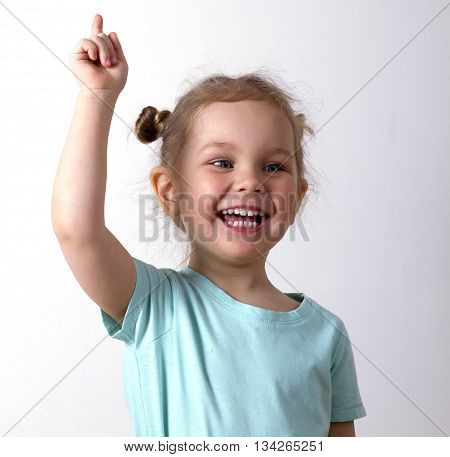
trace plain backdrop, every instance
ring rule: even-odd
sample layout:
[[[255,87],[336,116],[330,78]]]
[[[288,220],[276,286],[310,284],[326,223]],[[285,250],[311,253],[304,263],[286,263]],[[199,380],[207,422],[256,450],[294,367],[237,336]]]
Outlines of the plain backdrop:
[[[450,88],[450,10],[444,1],[226,1],[76,1],[0,1],[0,108],[1,230],[0,245],[1,323],[0,430],[5,436],[133,436],[120,376],[122,343],[107,336],[98,307],[81,289],[64,259],[51,225],[51,194],[56,169],[72,116],[78,87],[68,67],[68,56],[78,40],[89,35],[94,14],[103,14],[105,32],[117,31],[129,64],[128,82],[116,105],[109,138],[106,224],[132,255],[159,266],[175,268],[183,258],[173,241],[164,249],[160,240],[149,243],[139,237],[139,196],[151,194],[147,177],[155,152],[127,134],[144,106],[173,109],[176,98],[188,88],[187,83],[216,70],[236,75],[263,67],[275,74],[297,93],[318,133],[307,145],[318,185],[317,197],[305,206],[300,225],[272,250],[267,268],[270,279],[281,291],[303,291],[345,321],[353,346],[360,390],[368,416],[355,422],[357,436],[445,436],[450,431],[449,368],[449,302]]]

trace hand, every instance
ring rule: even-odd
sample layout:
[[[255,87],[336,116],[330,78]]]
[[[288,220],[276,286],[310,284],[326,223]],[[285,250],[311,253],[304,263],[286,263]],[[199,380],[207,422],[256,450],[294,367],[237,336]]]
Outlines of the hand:
[[[91,30],[91,35],[89,39],[83,38],[77,43],[72,52],[69,59],[69,65],[76,77],[79,85],[82,91],[92,91],[99,94],[108,94],[114,97],[118,96],[125,86],[128,73],[128,65],[118,38],[116,33],[112,32],[108,35],[102,32],[103,24],[103,17],[98,13],[94,18]]]

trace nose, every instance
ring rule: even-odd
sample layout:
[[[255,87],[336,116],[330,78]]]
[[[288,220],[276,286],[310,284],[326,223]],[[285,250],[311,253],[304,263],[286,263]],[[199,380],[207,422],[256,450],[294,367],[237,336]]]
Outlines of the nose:
[[[235,191],[240,192],[238,191],[257,192],[262,192],[263,188],[263,176],[253,169],[242,169],[235,173],[234,177],[235,181],[234,186]]]

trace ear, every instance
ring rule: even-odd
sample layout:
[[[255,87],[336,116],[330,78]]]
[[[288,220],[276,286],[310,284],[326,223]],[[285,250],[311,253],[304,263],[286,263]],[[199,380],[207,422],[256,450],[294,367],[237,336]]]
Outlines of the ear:
[[[174,185],[172,177],[172,174],[168,168],[163,166],[157,166],[152,169],[149,176],[152,187],[162,207],[167,214],[175,216],[178,210],[176,203]]]
[[[296,199],[290,222],[290,225],[294,224],[295,218],[300,207],[304,197],[308,189],[308,183],[305,178],[300,178],[300,182],[298,186]]]

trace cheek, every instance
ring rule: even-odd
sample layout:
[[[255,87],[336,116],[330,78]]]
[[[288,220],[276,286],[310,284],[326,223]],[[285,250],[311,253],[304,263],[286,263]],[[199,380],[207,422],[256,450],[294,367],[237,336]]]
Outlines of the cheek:
[[[270,191],[272,200],[279,214],[288,214],[292,209],[295,204],[296,198],[296,186],[297,184],[295,180],[291,178],[286,178],[288,179],[278,181],[273,187]]]
[[[193,198],[195,200],[198,211],[204,213],[209,214],[217,208],[218,201],[221,195],[223,196],[225,186],[223,181],[219,176],[206,173],[199,173],[192,185]]]
[[[217,174],[212,173],[207,167],[199,166],[196,168],[193,165],[184,167],[182,175],[183,179],[183,183],[180,187],[181,193],[177,194],[182,197],[180,200],[180,206],[182,214],[193,222],[197,221],[206,220],[210,222],[215,216],[215,210],[217,207],[219,196],[223,194],[223,182]]]
[[[204,182],[193,186],[190,192],[186,192],[184,198],[184,205],[182,209],[183,214],[188,217],[193,221],[199,221],[206,220],[210,221],[214,218],[218,202],[217,196],[219,195],[216,189],[211,187]]]

